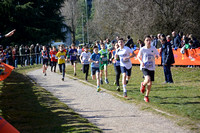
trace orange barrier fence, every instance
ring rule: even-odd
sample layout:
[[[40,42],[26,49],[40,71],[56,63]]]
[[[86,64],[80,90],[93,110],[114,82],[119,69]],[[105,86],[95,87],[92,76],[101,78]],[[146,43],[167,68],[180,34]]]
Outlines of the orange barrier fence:
[[[172,65],[200,65],[200,49],[197,49],[185,50],[185,53],[183,54],[179,51],[182,49],[176,49],[178,50],[173,50],[174,57],[175,59],[175,63]],[[132,58],[131,59],[132,64],[140,64],[136,57]],[[157,58],[159,59],[155,59],[155,64],[160,65],[161,65],[161,57]],[[137,55],[139,51],[140,50],[138,50],[134,51],[135,54]],[[157,48],[158,52],[160,52],[159,48],[158,50]]]
[[[1,69],[6,69],[1,71],[3,71],[0,75],[0,81],[2,81],[8,77],[11,73],[14,68],[14,67],[4,63],[1,63],[0,67]],[[2,67],[3,67],[4,68],[2,68]]]

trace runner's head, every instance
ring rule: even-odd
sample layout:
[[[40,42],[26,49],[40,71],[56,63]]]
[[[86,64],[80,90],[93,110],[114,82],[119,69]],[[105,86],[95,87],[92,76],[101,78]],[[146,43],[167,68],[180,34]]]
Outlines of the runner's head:
[[[60,51],[63,51],[64,49],[64,45],[61,45],[60,47]]]
[[[53,51],[56,51],[56,46],[53,46]]]
[[[105,44],[103,43],[100,44],[101,48],[101,49],[105,49]]]
[[[89,47],[87,46],[85,46],[84,49],[85,52],[87,53],[89,49]]]
[[[98,47],[96,46],[94,46],[93,51],[95,54],[98,54]]]
[[[119,45],[117,41],[115,44],[115,49],[117,50],[119,47]]]
[[[75,45],[76,44],[72,43],[71,48],[74,49],[75,49]]]
[[[123,48],[124,46],[124,42],[123,38],[121,38],[118,40],[118,44],[120,48]]]
[[[148,34],[147,36],[145,36],[144,40],[145,46],[151,46],[151,38]]]

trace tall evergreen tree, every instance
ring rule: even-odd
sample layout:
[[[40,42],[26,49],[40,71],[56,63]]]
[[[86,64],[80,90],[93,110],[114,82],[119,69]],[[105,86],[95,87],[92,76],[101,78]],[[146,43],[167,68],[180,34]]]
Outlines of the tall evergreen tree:
[[[65,39],[65,35],[66,34],[61,31],[61,29],[67,26],[62,22],[64,22],[64,18],[61,14],[60,10],[64,2],[64,0],[14,0],[1,0],[0,3],[0,16],[2,21],[0,23],[0,31],[2,34],[7,32],[12,29],[16,29],[16,31],[15,35],[11,38],[3,40],[4,41],[0,44],[7,45],[10,43],[14,42],[17,44],[24,44],[37,43],[46,44],[52,40],[58,39],[63,40]]]

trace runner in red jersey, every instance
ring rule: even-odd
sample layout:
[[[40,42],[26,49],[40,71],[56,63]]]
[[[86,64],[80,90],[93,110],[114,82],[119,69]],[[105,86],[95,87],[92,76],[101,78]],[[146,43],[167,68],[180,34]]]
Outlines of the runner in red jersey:
[[[56,72],[57,59],[58,59],[56,56],[57,53],[56,48],[54,45],[53,48],[50,52],[51,62],[51,72],[53,72],[53,68],[54,68],[54,72]]]

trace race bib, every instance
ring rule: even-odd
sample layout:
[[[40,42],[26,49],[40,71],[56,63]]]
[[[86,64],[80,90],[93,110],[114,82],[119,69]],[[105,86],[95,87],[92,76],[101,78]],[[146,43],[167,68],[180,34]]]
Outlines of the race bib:
[[[52,56],[53,57],[55,57],[54,53]]]
[[[75,51],[72,55],[72,56],[76,56],[77,53]]]
[[[99,67],[99,63],[94,63],[94,67]]]
[[[129,62],[129,59],[124,60],[124,58],[123,58],[120,60],[124,63]]]
[[[145,65],[146,68],[153,68],[153,62],[146,62]]]
[[[65,57],[66,56],[62,55],[61,54],[60,59],[65,59]]]
[[[89,64],[89,61],[87,60],[83,60],[84,64]]]
[[[102,61],[107,61],[107,57],[104,57],[103,56]]]

